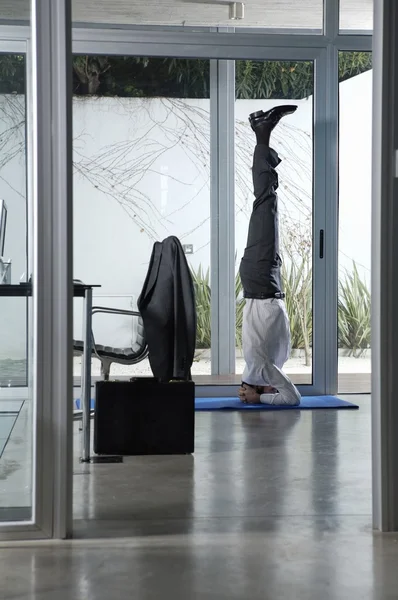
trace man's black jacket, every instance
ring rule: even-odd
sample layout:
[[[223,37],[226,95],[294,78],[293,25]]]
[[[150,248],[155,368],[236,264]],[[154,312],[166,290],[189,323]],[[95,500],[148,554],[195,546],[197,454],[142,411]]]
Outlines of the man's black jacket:
[[[138,308],[142,316],[149,353],[149,360],[154,376],[162,381],[169,381],[173,379],[190,380],[190,372],[194,357],[196,334],[196,315],[194,289],[190,270],[180,241],[173,235],[160,242],[154,244],[146,279],[141,294],[138,300]]]

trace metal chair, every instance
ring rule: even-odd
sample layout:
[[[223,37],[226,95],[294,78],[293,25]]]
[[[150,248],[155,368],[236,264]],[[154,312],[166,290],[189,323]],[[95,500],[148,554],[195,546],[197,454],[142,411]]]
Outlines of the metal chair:
[[[137,333],[137,338],[132,347],[124,348],[120,348],[96,344],[93,332],[92,333],[92,355],[99,359],[101,363],[101,374],[106,381],[109,380],[110,368],[112,363],[116,363],[126,365],[131,365],[136,364],[144,360],[148,355],[148,349],[146,341],[142,318],[139,312],[98,306],[94,306],[92,312],[93,315],[97,313],[132,316],[138,318]],[[84,346],[83,341],[78,340],[74,340],[74,353],[80,356],[83,352]]]

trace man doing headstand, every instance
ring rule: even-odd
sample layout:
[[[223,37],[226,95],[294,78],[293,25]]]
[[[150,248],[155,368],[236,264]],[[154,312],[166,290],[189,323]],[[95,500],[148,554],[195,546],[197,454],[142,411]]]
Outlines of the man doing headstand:
[[[246,364],[239,396],[242,402],[251,404],[260,403],[278,405],[299,405],[301,397],[297,389],[281,369],[289,357],[290,351],[290,328],[281,285],[281,263],[279,244],[279,229],[277,203],[278,176],[275,169],[280,162],[277,152],[270,147],[270,134],[281,118],[296,111],[297,106],[285,105],[276,107],[266,112],[261,111],[253,113],[249,116],[249,121],[257,139],[257,143],[254,153],[252,173],[255,199],[249,226],[247,245],[240,266],[240,275],[246,301],[243,316],[242,340],[243,352]]]

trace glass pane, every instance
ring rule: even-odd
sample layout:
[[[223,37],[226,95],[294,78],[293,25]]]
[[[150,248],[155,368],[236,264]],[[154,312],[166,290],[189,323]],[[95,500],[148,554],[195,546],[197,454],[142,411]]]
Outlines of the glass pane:
[[[340,112],[339,135],[340,140],[339,157],[339,295],[338,328],[339,353],[338,366],[338,392],[342,393],[371,391],[371,361],[370,357],[371,331],[370,295],[371,253],[371,184],[372,96],[372,53],[341,52],[339,56],[340,70],[340,83],[339,88]],[[361,98],[361,103],[356,102],[356,98]]]
[[[32,404],[31,389],[27,387],[27,359],[32,333],[26,297],[18,297],[18,292],[24,288],[19,285],[27,280],[27,233],[26,155],[25,56],[13,54],[0,54],[0,303],[0,329],[2,333],[0,340],[0,521],[30,520],[31,516],[32,496]]]
[[[30,21],[30,0],[0,0],[1,16],[2,20],[19,21],[23,21],[25,22]]]
[[[89,0],[84,2],[73,0],[73,22],[80,23],[123,24],[169,26],[195,26],[214,27],[218,26],[241,27],[251,27],[272,29],[311,30],[319,34],[322,30],[323,8],[323,0],[309,0],[305,4],[291,0],[268,0],[264,2],[244,3],[243,19],[237,6],[236,13],[229,2],[185,2],[178,0],[168,3],[164,10],[159,10],[159,4],[154,0],[149,0],[143,4],[137,1],[115,0],[108,2]]]
[[[236,222],[236,290],[237,312],[236,349],[236,374],[241,375],[245,365],[242,354],[242,318],[244,302],[239,275],[239,263],[246,247],[249,221],[253,204],[252,164],[256,138],[248,123],[248,115],[259,110],[265,111],[279,104],[294,104],[298,106],[297,111],[280,122],[271,135],[271,145],[278,153],[282,161],[277,170],[279,178],[278,205],[282,262],[282,285],[286,294],[286,306],[290,322],[292,348],[289,360],[285,363],[284,370],[295,384],[312,384],[312,226],[313,204],[313,62],[249,61],[236,61],[236,101],[235,105],[236,121],[236,193],[235,200]]]
[[[371,33],[373,29],[373,0],[340,0],[340,29],[342,33],[368,32]]]
[[[235,13],[228,2],[216,2],[212,3],[175,1],[167,4],[167,10],[160,10],[157,0],[148,0],[144,4],[138,1],[114,0],[110,2],[91,0],[80,1],[72,0],[73,20],[76,23],[112,24],[158,26],[213,27],[220,26],[265,28],[271,30],[290,30],[295,33],[305,30],[314,33],[321,33],[323,22],[323,0],[310,0],[304,4],[293,0],[270,0],[266,2],[244,3],[243,19],[239,12],[239,5]],[[5,0],[2,4],[2,20],[24,21],[29,19],[29,0]],[[366,17],[360,17],[360,11],[349,9],[349,13],[365,22]],[[354,0],[354,4],[363,10],[365,6]],[[352,0],[340,0],[346,4],[352,4]],[[351,29],[354,27],[341,24],[345,28]]]
[[[20,55],[0,54],[0,226],[0,256],[3,261],[0,272],[0,283],[17,283],[26,277],[27,265],[27,228],[25,138],[25,57]],[[0,325],[2,333],[0,340],[0,387],[26,386],[26,353],[27,319],[26,301],[15,304],[15,298],[2,299],[3,306],[0,312]]]
[[[165,59],[138,57],[75,56],[74,61],[74,278],[102,285],[94,300],[96,305],[132,310],[137,308],[137,303],[147,271],[154,242],[175,234],[185,247],[194,278],[197,295],[198,330],[196,359],[193,366],[193,376],[210,374],[211,331],[210,326],[210,148],[209,61]],[[117,348],[131,349],[137,339],[137,319],[129,316],[95,315],[93,325],[96,343]],[[148,359],[134,365],[113,363],[110,376],[150,375]],[[75,312],[74,339],[82,339],[82,310]],[[101,374],[99,361],[93,360],[93,376]],[[81,358],[76,356],[74,374],[79,377]]]

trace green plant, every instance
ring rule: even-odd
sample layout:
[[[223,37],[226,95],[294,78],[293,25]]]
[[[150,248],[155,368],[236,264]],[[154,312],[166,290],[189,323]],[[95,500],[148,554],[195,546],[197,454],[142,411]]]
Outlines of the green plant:
[[[286,296],[286,307],[290,322],[292,349],[301,349],[305,351],[306,364],[310,366],[312,341],[312,272],[310,247],[301,239],[294,252],[291,241],[285,245],[285,259],[282,266],[282,276],[283,286]],[[365,349],[370,348],[371,336],[370,311],[370,292],[365,281],[361,279],[355,262],[353,262],[353,271],[345,273],[345,277],[339,282],[338,321],[338,339],[340,348],[347,348],[354,357],[359,357]],[[191,267],[196,299],[197,319],[197,349],[209,349],[211,345],[211,294],[209,270],[205,271],[201,265],[196,270]],[[242,324],[245,301],[242,295],[242,285],[238,272],[235,279],[236,313],[236,347],[242,348]]]
[[[286,294],[286,307],[289,318],[291,332],[292,348],[305,350],[306,364],[310,364],[311,356],[312,334],[312,272],[305,260],[301,261],[283,263],[282,272],[283,288]],[[237,299],[236,310],[236,347],[242,348],[242,332],[243,310],[245,303],[245,299],[237,300],[241,296],[242,286],[239,275],[236,276],[236,295]]]
[[[297,259],[285,261],[282,266],[282,274],[283,288],[286,295],[285,301],[290,323],[292,349],[303,349],[305,352],[305,364],[310,366],[311,362],[312,330],[312,270],[308,265],[306,258]]]
[[[308,367],[311,363],[312,330],[313,326],[312,303],[312,254],[311,231],[311,221],[309,216],[306,221],[292,225],[285,220],[282,229],[283,260],[281,272],[283,290],[286,296],[285,302],[290,324],[292,349],[305,350],[305,363]]]
[[[12,54],[0,54],[0,94],[24,94],[26,87],[26,63],[24,55]]]
[[[313,93],[314,80],[313,73],[313,63],[304,61],[297,62],[277,61],[253,61],[249,60],[245,61],[236,61],[236,99],[242,99],[303,98],[307,97]]]
[[[305,364],[310,366],[311,362],[312,330],[312,269],[308,269],[305,259],[284,262],[282,268],[282,274],[283,286],[286,296],[285,302],[290,324],[291,336],[291,345],[292,349],[297,349],[304,350],[305,354]]]
[[[338,315],[338,340],[340,348],[346,348],[350,350],[350,354],[357,358],[362,355],[365,349],[370,348],[371,340],[371,295],[366,282],[360,276],[355,262],[353,260],[353,268],[352,272],[346,271],[344,277],[340,279],[339,284]]]
[[[240,277],[239,272],[235,275],[235,287],[236,309],[236,347],[242,350],[242,332],[243,316],[243,312],[245,304],[245,300],[243,297],[243,288]]]
[[[195,293],[195,298],[197,318],[197,326],[196,347],[199,349],[207,349],[211,347],[211,292],[209,276],[209,269],[205,272],[200,264],[196,272],[193,267],[190,267]]]
[[[74,93],[80,95],[97,94],[101,96],[135,97],[210,98],[210,61],[201,59],[187,59],[116,56],[81,56],[75,55],[73,61]],[[265,61],[237,60],[236,65],[236,98],[241,99],[298,99],[307,97],[314,92],[314,70],[312,61]],[[339,82],[373,68],[371,52],[341,52],[339,58]],[[21,73],[17,71],[15,77],[21,78]],[[0,73],[2,65],[0,60]]]
[[[292,348],[302,349],[306,350],[306,362],[310,365],[310,349],[312,341],[312,274],[306,259],[300,263],[297,259],[293,262],[284,263],[282,270],[282,275],[286,297],[286,306],[290,321],[292,338]],[[196,269],[190,267],[194,285],[197,317],[197,340],[196,345],[197,349],[209,349],[211,345],[211,294],[209,268],[205,271],[201,265]],[[236,348],[242,348],[242,324],[245,301],[242,295],[242,284],[238,272],[235,279],[236,315]]]
[[[339,83],[359,74],[372,69],[372,52],[357,52],[341,51],[339,54]]]
[[[122,56],[90,55],[74,55],[73,60],[73,89],[75,94],[80,95],[96,94],[100,96],[136,97],[209,98],[210,60]],[[295,99],[306,97],[313,92],[313,63],[306,61],[291,62],[283,61],[264,61],[240,60],[236,63],[236,97],[244,99],[257,98],[261,99],[284,98]],[[5,54],[0,56],[0,93],[25,93],[25,58],[21,55]],[[343,81],[372,68],[372,52],[339,52],[339,81]]]
[[[195,293],[195,299],[197,315],[197,326],[196,349],[209,349],[211,346],[211,294],[209,268],[205,272],[200,264],[196,271],[192,266],[190,267]],[[237,347],[241,348],[242,342],[242,328],[243,310],[245,302],[242,296],[242,285],[238,273],[235,279],[236,317],[236,343]]]

